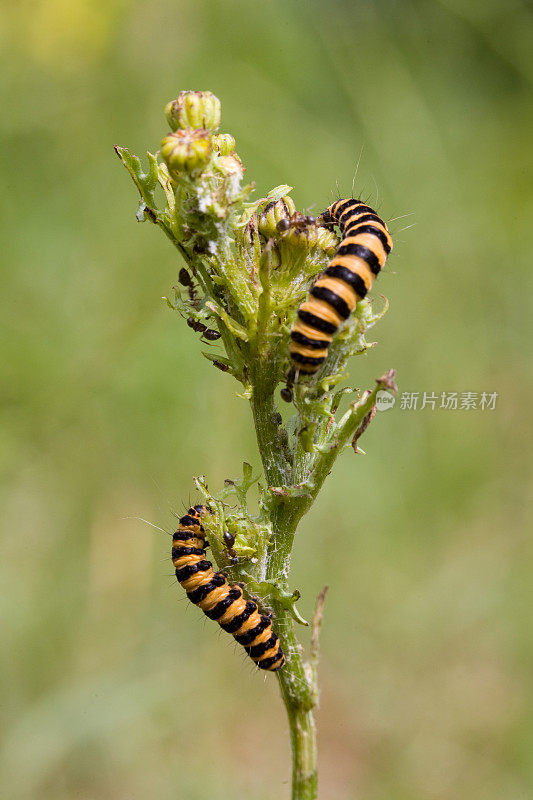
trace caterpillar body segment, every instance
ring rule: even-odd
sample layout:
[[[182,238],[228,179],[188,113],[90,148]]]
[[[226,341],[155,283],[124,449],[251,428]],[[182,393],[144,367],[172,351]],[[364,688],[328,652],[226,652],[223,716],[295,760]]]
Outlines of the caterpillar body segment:
[[[191,602],[200,607],[207,617],[216,621],[226,632],[231,633],[260,669],[276,671],[283,667],[285,658],[277,636],[273,630],[270,617],[260,613],[256,601],[244,599],[242,587],[230,584],[222,571],[215,572],[210,561],[205,558],[207,544],[201,518],[209,510],[204,506],[190,507],[187,513],[179,521],[178,530],[173,534],[172,557],[177,579],[186,591]]]
[[[386,225],[373,209],[360,200],[344,199],[332,204],[321,216],[321,224],[331,230],[335,224],[340,228],[342,240],[331,262],[312,287],[308,297],[300,307],[291,331],[290,354],[293,364],[289,378],[289,385],[296,373],[314,374],[326,358],[331,341],[342,323],[352,314],[358,301],[365,297],[383,266],[392,248],[392,240]]]

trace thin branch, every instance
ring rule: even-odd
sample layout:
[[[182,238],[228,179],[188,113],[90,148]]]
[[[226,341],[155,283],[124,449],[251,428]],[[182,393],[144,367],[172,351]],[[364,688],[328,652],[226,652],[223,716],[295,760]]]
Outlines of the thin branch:
[[[318,682],[319,641],[319,636],[323,618],[323,612],[326,596],[330,587],[326,584],[319,594],[316,601],[315,610],[312,622],[312,632],[310,648],[310,664],[316,700],[316,705],[318,706],[319,695]]]
[[[392,394],[396,394],[397,388],[394,382],[395,370],[391,369],[377,380],[375,388],[367,393],[357,402],[352,404],[349,409],[334,430],[333,440],[325,446],[322,452],[318,453],[315,462],[309,481],[313,486],[313,497],[316,495],[330,471],[337,456],[353,438],[357,438],[365,427],[365,420],[372,410],[376,402],[376,396],[379,391],[385,391]]]

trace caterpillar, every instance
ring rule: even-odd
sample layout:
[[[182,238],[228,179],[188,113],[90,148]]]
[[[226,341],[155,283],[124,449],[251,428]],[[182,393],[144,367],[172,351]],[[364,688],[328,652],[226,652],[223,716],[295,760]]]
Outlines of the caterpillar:
[[[222,571],[214,572],[211,562],[205,559],[207,543],[201,517],[211,510],[205,506],[197,505],[188,509],[188,513],[180,518],[177,532],[173,533],[172,550],[172,557],[177,580],[186,591],[191,602],[200,607],[207,617],[217,621],[223,630],[232,634],[238,643],[244,646],[247,653],[261,670],[276,671],[283,667],[285,659],[278,637],[272,629],[271,617],[259,613],[257,602],[243,599],[243,589],[238,585],[231,585]]]
[[[392,248],[392,240],[386,225],[373,209],[358,199],[341,199],[328,207],[321,217],[321,224],[331,230],[335,224],[340,228],[342,240],[332,260],[311,289],[308,297],[300,307],[291,331],[290,355],[293,362],[288,383],[293,381],[295,373],[314,374],[325,359],[332,340],[339,327],[352,313],[358,301],[366,296]]]

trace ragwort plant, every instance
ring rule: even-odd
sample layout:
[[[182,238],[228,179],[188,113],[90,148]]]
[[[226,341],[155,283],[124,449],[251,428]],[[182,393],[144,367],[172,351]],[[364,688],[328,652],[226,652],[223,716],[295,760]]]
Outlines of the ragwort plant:
[[[287,225],[296,210],[287,185],[278,186],[261,199],[251,200],[253,184],[242,185],[244,169],[231,134],[217,132],[220,124],[220,101],[210,92],[184,91],[164,109],[171,131],[162,139],[160,153],[147,153],[147,168],[123,146],[114,148],[136,185],[141,197],[136,219],[150,221],[164,232],[186,262],[178,276],[180,284],[166,302],[206,339],[219,341],[225,354],[203,353],[215,366],[242,384],[238,396],[250,402],[264,474],[257,507],[251,508],[247,493],[255,482],[250,465],[244,462],[242,478],[229,481],[216,493],[201,476],[193,480],[211,512],[203,518],[214,560],[232,584],[241,583],[247,596],[255,598],[263,612],[272,614],[273,627],[280,639],[287,663],[276,674],[287,713],[291,738],[293,771],[292,800],[311,800],[317,797],[317,755],[314,710],[318,700],[317,669],[319,632],[326,589],[317,598],[309,657],[306,661],[296,634],[298,625],[307,625],[295,605],[301,593],[290,586],[290,556],[298,524],[311,507],[337,456],[350,445],[357,451],[357,441],[373,417],[378,392],[395,393],[394,372],[390,370],[361,395],[348,388],[336,388],[345,377],[348,363],[352,355],[365,353],[369,345],[364,336],[387,309],[375,313],[369,299],[361,300],[331,345],[325,363],[314,377],[296,381],[292,394],[293,414],[285,424],[278,407],[279,390],[288,399],[287,383],[290,326],[315,277],[325,269],[340,241],[332,230],[317,224]],[[344,395],[349,399],[347,411],[338,410]]]

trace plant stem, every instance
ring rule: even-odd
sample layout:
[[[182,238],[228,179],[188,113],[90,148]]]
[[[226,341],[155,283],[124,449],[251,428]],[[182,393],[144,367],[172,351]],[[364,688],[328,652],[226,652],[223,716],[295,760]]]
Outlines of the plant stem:
[[[286,709],[290,732],[292,755],[292,800],[315,800],[317,796],[317,755],[316,732],[313,708],[316,703],[317,689],[302,658],[302,649],[296,638],[293,620],[286,608],[274,602],[276,614],[276,629],[287,660],[283,668],[277,673],[282,699]],[[273,419],[276,412],[272,387],[267,384],[263,376],[269,372],[261,364],[259,370],[252,376],[253,394],[251,401],[259,449],[269,485],[282,485],[287,482],[288,469],[281,447],[277,446],[278,429]],[[269,508],[273,537],[266,568],[266,579],[275,578],[284,589],[288,589],[288,576],[291,549],[297,525],[304,510],[301,503],[289,502],[289,498],[273,497]]]
[[[283,590],[287,591],[291,552],[298,523],[314,501],[337,456],[359,430],[364,430],[365,420],[375,404],[377,392],[381,389],[395,391],[394,372],[390,371],[377,380],[374,389],[365,393],[359,402],[353,403],[337,426],[335,440],[322,451],[316,451],[312,457],[297,448],[291,470],[280,443],[279,425],[275,422],[277,411],[274,399],[275,384],[267,363],[258,357],[250,379],[253,388],[251,403],[259,449],[268,486],[287,487],[290,483],[290,474],[302,477],[302,468],[309,481],[309,490],[301,495],[272,495],[267,504],[272,530],[272,539],[268,547],[265,579],[275,579]],[[317,670],[318,652],[318,637],[325,591],[319,597],[314,623],[311,664],[305,664],[302,657],[302,649],[296,638],[293,619],[286,608],[274,601],[277,631],[286,659],[285,665],[277,674],[289,724],[292,750],[292,800],[316,800],[318,787],[316,731],[314,711],[318,696]]]
[[[292,800],[315,800],[317,796],[318,780],[317,765],[316,727],[313,710],[306,711],[296,708],[288,702],[284,700],[286,706],[291,736],[292,758]],[[280,678],[281,689],[283,698],[283,685]]]
[[[287,610],[276,603],[276,627],[286,658],[285,666],[277,673],[282,699],[285,705],[290,732],[292,755],[292,800],[315,800],[317,793],[318,776],[317,771],[317,754],[316,731],[314,712],[318,691],[311,672],[303,662],[302,649],[297,640],[294,628],[294,621]],[[286,547],[280,547],[270,558],[267,565],[267,577],[277,577],[278,581],[285,584],[294,532],[285,529]],[[284,514],[278,512],[276,524],[283,524]]]
[[[313,708],[318,698],[318,688],[316,671],[318,659],[318,641],[325,597],[328,587],[326,586],[318,596],[314,615],[311,648],[311,670],[307,680],[312,682],[313,698],[312,696],[313,707],[308,709],[299,707],[295,705],[291,696],[287,696],[287,685],[284,679],[283,672],[279,675],[281,691],[287,710],[290,729],[293,761],[292,796],[301,800],[312,800],[317,797],[318,780],[317,765],[316,729]]]

